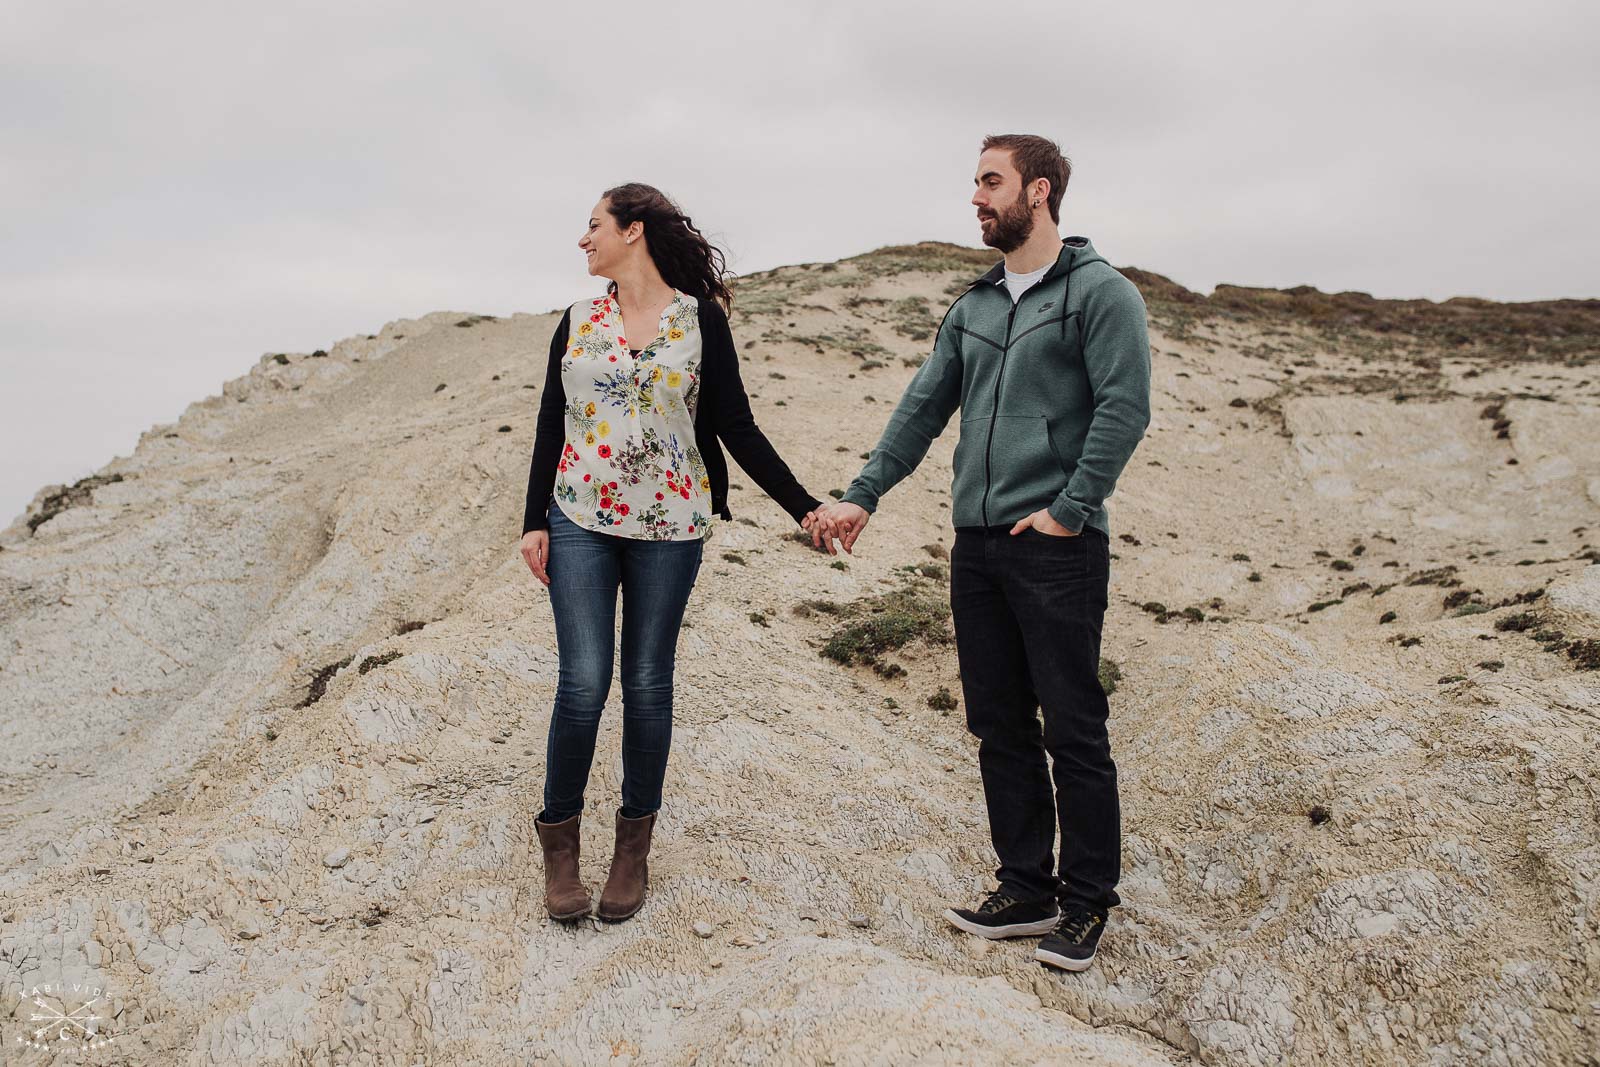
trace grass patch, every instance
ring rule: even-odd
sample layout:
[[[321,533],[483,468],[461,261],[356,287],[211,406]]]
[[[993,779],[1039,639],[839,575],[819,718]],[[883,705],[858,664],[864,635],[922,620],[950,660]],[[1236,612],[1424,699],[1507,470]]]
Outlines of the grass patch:
[[[92,491],[98,487],[123,481],[125,476],[119,473],[110,475],[94,475],[86,477],[45,497],[38,513],[28,518],[27,523],[30,533],[35,533],[38,527],[71,507],[92,502]]]
[[[810,599],[797,604],[791,609],[793,614],[799,617],[810,617],[819,613],[837,616],[845,615],[848,610],[846,606],[828,600],[818,599]]]
[[[1204,622],[1206,617],[1202,609],[1193,605],[1179,610],[1171,610],[1164,603],[1153,601],[1141,604],[1141,610],[1154,616],[1157,623],[1164,624],[1175,619],[1183,619],[1193,622]],[[1213,606],[1219,606],[1221,601],[1216,601]]]
[[[843,613],[849,621],[828,638],[820,651],[823,656],[845,666],[880,666],[884,654],[901,649],[913,643],[947,645],[953,638],[949,628],[949,604],[943,595],[931,595],[915,582],[909,582],[898,589],[851,604]]]
[[[911,272],[934,273],[960,272],[965,278],[962,282],[963,292],[967,282],[991,268],[1001,258],[993,249],[973,248],[942,242],[929,241],[910,245],[887,246],[845,261],[865,275],[875,277]]]
[[[1101,686],[1108,697],[1116,691],[1123,676],[1120,666],[1112,659],[1101,657],[1098,669],[1098,678]]]
[[[1573,642],[1566,648],[1567,655],[1574,661],[1574,666],[1579,670],[1589,671],[1600,670],[1600,641],[1592,639],[1586,639]]]
[[[1447,565],[1442,567],[1432,569],[1417,573],[1407,578],[1405,582],[1406,586],[1434,585],[1447,588],[1461,585],[1460,579],[1454,576],[1458,568],[1454,565]]]
[[[364,674],[375,668],[388,664],[401,657],[402,653],[396,650],[392,650],[381,654],[364,658],[358,668],[359,673]]]
[[[1522,612],[1497,620],[1495,624],[1495,630],[1502,632],[1523,632],[1537,628],[1540,620],[1533,612]]]
[[[1531,636],[1536,641],[1547,651],[1559,651],[1568,647],[1569,642],[1565,634],[1560,631],[1548,628],[1542,628],[1534,632]]]
[[[915,341],[923,341],[932,337],[938,323],[927,298],[920,296],[909,296],[889,304],[887,310],[894,320],[893,331]]]
[[[341,660],[320,668],[312,677],[307,695],[296,707],[303,708],[313,705],[325,695],[327,685],[338,672],[353,662],[354,653]]]

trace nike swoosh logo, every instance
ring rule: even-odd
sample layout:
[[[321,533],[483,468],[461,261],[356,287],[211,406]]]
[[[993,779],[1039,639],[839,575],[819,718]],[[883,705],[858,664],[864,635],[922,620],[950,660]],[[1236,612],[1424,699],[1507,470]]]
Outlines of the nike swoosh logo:
[[[1038,310],[1040,314],[1046,312],[1053,307],[1053,301],[1043,304]]]

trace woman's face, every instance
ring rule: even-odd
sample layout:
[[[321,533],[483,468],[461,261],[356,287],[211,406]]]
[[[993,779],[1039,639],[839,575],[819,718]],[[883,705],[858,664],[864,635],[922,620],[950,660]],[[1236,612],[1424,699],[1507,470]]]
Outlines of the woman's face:
[[[591,211],[584,235],[579,242],[579,246],[586,254],[589,275],[614,278],[616,269],[623,261],[631,246],[626,233],[618,228],[615,217],[609,212],[608,201],[602,198]],[[633,229],[643,229],[635,223]]]

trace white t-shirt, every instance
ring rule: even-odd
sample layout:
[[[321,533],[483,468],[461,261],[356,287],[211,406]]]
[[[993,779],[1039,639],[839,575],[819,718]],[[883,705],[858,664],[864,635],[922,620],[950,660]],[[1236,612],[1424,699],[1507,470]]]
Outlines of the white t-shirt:
[[[1039,281],[1054,263],[1052,262],[1032,272],[1024,274],[1013,273],[1008,267],[1004,273],[1005,283],[1014,305],[1027,289]]]

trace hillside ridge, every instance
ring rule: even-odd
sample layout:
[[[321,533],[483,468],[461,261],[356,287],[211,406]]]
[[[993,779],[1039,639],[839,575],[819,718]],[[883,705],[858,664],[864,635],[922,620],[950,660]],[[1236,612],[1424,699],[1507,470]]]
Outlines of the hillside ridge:
[[[989,887],[993,859],[948,623],[949,490],[955,419],[917,470],[886,496],[853,555],[836,559],[800,543],[782,510],[732,470],[731,520],[715,526],[680,643],[673,750],[645,910],[626,925],[567,929],[546,922],[533,828],[557,664],[548,599],[515,551],[552,315],[433,311],[306,353],[270,353],[76,486],[47,487],[0,535],[0,970],[9,1028],[27,1011],[16,990],[51,980],[94,984],[126,1062],[653,1062],[1260,1064],[1581,1063],[1593,1054],[1600,999],[1600,549],[1600,440],[1593,301],[1419,306],[1346,294],[1225,287],[1198,299],[1161,276],[1127,267],[1151,314],[1153,422],[1110,502],[1114,557],[1102,668],[1123,800],[1123,895],[1093,970],[1074,977],[1040,971],[1022,945],[973,943],[939,917]],[[731,319],[757,421],[816,495],[843,491],[926,352],[944,309],[994,254],[928,242],[741,278]],[[617,692],[605,715],[584,824],[584,878],[602,879],[620,771]],[[866,644],[862,623],[903,612],[906,644]]]

